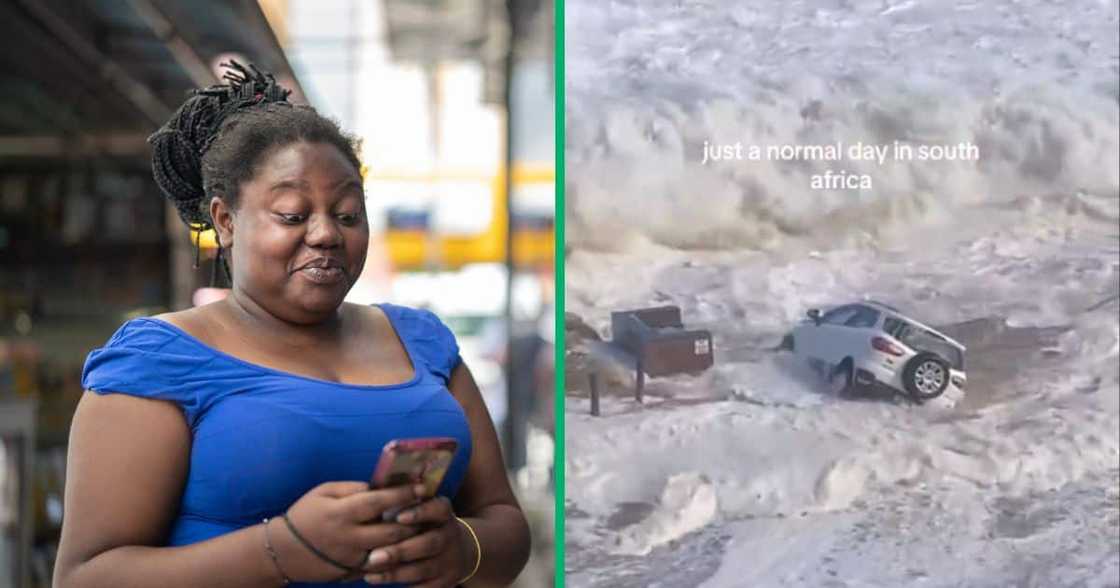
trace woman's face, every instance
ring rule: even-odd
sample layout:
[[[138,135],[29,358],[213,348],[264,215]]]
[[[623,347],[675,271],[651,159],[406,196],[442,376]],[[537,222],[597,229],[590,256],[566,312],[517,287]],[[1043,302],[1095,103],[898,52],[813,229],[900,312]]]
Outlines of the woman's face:
[[[321,321],[334,313],[360,275],[366,258],[369,235],[361,179],[358,172],[335,146],[323,143],[296,142],[267,153],[257,167],[254,177],[241,185],[237,206],[232,210],[218,197],[210,208],[222,243],[230,248],[234,293],[247,296],[271,314],[286,321],[304,324]]]

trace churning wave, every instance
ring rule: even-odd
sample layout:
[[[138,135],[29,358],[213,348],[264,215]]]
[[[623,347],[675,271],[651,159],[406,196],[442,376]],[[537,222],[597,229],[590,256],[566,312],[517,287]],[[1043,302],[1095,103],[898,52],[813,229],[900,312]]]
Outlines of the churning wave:
[[[909,2],[889,10],[891,2],[846,2],[847,10],[806,9],[801,3],[776,2],[749,10],[732,3],[708,2],[709,12],[677,1],[614,2],[577,5],[569,15],[568,63],[567,178],[568,247],[613,251],[650,243],[679,248],[787,248],[802,242],[814,248],[846,247],[906,236],[914,227],[954,225],[986,208],[1019,210],[1022,221],[1061,214],[1090,222],[1117,223],[1120,197],[1120,127],[1115,3],[1087,2],[1079,9],[1050,14],[1041,2],[1032,13],[1017,2],[1015,10],[1036,15],[1032,24],[1051,45],[1035,49],[987,34],[994,19],[1007,18],[1006,3]],[[767,145],[892,144],[896,141],[912,145],[976,145],[981,156],[975,161],[775,161],[727,160],[702,163],[704,145]],[[869,176],[870,190],[813,190],[812,179],[827,172]]]

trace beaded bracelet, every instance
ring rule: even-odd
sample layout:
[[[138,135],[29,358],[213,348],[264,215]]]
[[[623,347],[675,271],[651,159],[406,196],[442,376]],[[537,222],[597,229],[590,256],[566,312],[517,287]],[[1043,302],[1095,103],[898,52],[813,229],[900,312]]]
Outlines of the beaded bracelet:
[[[291,584],[291,579],[286,575],[279,562],[278,556],[270,541],[269,528],[269,524],[270,518],[263,519],[265,539],[265,548],[282,580],[285,586]]]
[[[457,516],[454,518],[466,528],[474,541],[476,548],[476,561],[472,570],[467,576],[458,582],[458,586],[464,584],[473,578],[479,569],[482,555],[480,543],[476,533],[470,525],[460,517]]]
[[[307,549],[320,559],[325,562],[345,572],[347,575],[360,572],[366,563],[368,555],[363,557],[363,559],[353,566],[348,566],[330,557],[317,548],[298,531],[285,512],[281,516],[292,535]]]

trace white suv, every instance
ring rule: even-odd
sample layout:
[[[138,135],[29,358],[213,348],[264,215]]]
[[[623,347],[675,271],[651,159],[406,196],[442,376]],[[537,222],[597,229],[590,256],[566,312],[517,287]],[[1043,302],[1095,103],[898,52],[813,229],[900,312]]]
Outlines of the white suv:
[[[966,382],[965,367],[965,346],[934,329],[902,315],[896,308],[877,302],[868,301],[833,307],[823,314],[817,309],[809,310],[805,319],[783,338],[781,347],[804,359],[825,378],[834,393],[842,395],[862,389],[884,388],[903,393],[918,403],[941,396],[951,385],[962,393]]]

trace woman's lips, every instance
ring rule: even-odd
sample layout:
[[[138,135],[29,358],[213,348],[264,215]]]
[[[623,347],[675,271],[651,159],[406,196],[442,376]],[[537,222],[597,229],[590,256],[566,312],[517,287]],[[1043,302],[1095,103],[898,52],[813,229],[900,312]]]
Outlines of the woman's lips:
[[[298,273],[311,282],[318,285],[332,285],[343,281],[347,277],[342,268],[337,266],[329,267],[308,267],[298,270]]]

